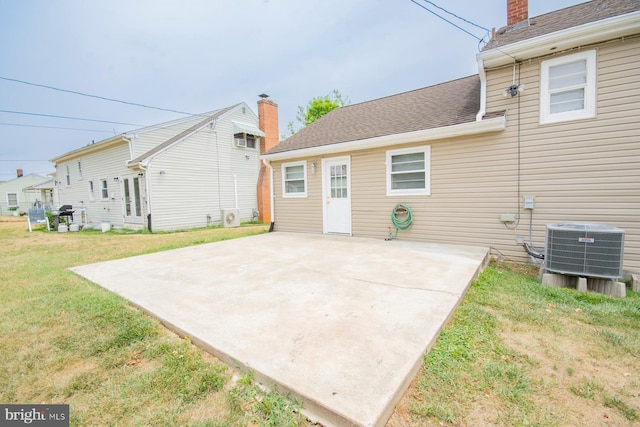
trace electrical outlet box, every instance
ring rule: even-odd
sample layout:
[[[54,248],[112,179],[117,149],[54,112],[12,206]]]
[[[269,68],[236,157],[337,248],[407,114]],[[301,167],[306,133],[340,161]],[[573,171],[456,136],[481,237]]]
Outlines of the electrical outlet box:
[[[534,209],[535,200],[535,196],[524,196],[524,209]]]
[[[511,223],[516,222],[516,214],[506,213],[504,214],[500,214],[500,221],[504,223]]]
[[[516,243],[519,245],[523,245],[524,243],[524,241],[523,237],[519,236],[517,236],[516,239]]]

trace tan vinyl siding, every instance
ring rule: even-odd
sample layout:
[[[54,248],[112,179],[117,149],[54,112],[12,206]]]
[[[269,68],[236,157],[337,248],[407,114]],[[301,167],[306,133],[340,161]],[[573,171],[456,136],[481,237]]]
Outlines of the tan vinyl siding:
[[[427,144],[431,146],[431,196],[386,196],[386,150],[407,147],[401,146],[351,152],[353,236],[385,238],[391,226],[390,213],[397,203],[407,204],[413,209],[414,223],[410,230],[400,232],[397,238],[491,247],[493,254],[520,261],[528,259],[523,247],[516,244],[516,236],[529,241],[529,222],[531,213],[533,244],[538,247],[545,246],[546,224],[570,221],[581,221],[605,223],[625,230],[625,270],[640,271],[640,126],[637,115],[640,110],[640,39],[630,39],[597,46],[597,77],[596,118],[540,125],[540,60],[526,61],[515,74],[527,87],[521,97],[503,98],[502,91],[512,84],[513,67],[487,71],[487,112],[507,110],[507,127],[505,131],[484,136],[449,139],[412,144],[417,147]],[[316,179],[311,178],[309,198],[304,200],[281,199],[280,162],[275,162],[276,224],[279,230],[322,232],[322,204],[315,196],[321,194],[320,172],[316,170]],[[506,226],[499,219],[501,213],[521,214],[519,223]],[[535,195],[535,210],[522,210],[522,198]],[[520,188],[518,192],[518,170],[520,170]]]
[[[280,231],[308,232],[313,233],[322,233],[323,229],[322,206],[322,181],[321,162],[320,158],[316,157],[307,159],[307,198],[282,198],[282,162],[275,162],[272,164],[274,171],[275,219],[275,230]],[[316,161],[316,167],[315,174],[311,172],[311,163]],[[304,159],[293,159],[284,163],[299,161]]]

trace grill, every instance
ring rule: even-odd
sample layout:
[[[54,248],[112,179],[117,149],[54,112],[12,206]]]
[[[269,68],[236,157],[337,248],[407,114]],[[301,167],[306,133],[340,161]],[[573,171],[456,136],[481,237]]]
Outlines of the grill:
[[[53,211],[53,216],[58,218],[62,216],[70,216],[71,218],[71,222],[73,222],[73,214],[75,211],[71,205],[59,205],[57,209]]]

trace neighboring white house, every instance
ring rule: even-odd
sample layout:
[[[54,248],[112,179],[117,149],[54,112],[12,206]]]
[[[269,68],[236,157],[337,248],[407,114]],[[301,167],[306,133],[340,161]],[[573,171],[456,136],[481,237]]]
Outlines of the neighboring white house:
[[[109,222],[114,228],[148,229],[154,231],[192,228],[220,224],[224,221],[250,220],[257,217],[257,200],[256,187],[260,165],[259,157],[260,139],[265,136],[258,126],[258,117],[244,102],[223,109],[142,128],[98,142],[59,156],[51,160],[56,164],[56,186],[58,203],[72,206],[75,211],[74,221],[92,223]]]
[[[17,177],[8,181],[0,182],[0,215],[14,215],[14,212],[27,212],[29,208],[36,206],[41,207],[49,207],[51,200],[49,192],[40,188],[36,189],[34,187],[43,184],[51,180],[47,177],[33,173],[25,175],[22,174],[22,170],[18,170]]]

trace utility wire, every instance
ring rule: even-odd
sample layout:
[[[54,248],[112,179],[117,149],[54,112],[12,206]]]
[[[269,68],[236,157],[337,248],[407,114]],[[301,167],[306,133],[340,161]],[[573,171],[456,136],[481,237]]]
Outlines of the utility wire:
[[[489,29],[475,23],[457,15],[453,13],[448,10],[441,7],[431,1],[427,0],[422,0],[425,2],[430,4],[440,10],[464,22],[483,30],[487,32],[491,32],[490,31]]]
[[[439,18],[443,20],[451,25],[455,27],[479,41],[482,41],[482,39],[456,24],[444,17],[440,15],[428,8],[423,4],[420,3],[416,0],[410,0],[410,1]]]
[[[51,126],[33,125],[10,123],[0,122],[0,125],[7,126],[13,126],[26,127],[35,128],[58,129],[64,130],[81,131],[94,132],[107,133],[113,133],[113,131],[98,130],[92,129],[75,128],[63,127]]]
[[[0,110],[0,113],[18,114],[22,115],[37,116],[66,119],[72,120],[87,121],[104,123],[115,124],[127,125],[134,126],[142,126],[144,125],[123,122],[109,121],[102,120],[96,119],[80,118],[76,117],[64,116],[45,114],[28,112],[24,112],[8,110]]]
[[[120,100],[112,98],[100,96],[72,90],[59,88],[52,86],[36,83],[0,76],[0,80],[3,80],[32,86],[39,87],[62,92],[88,97],[134,106],[151,109],[169,112],[192,116],[198,116],[201,115],[177,110],[158,107],[143,104]]]
[[[49,162],[49,160],[28,159],[0,159],[0,162],[43,162]]]

